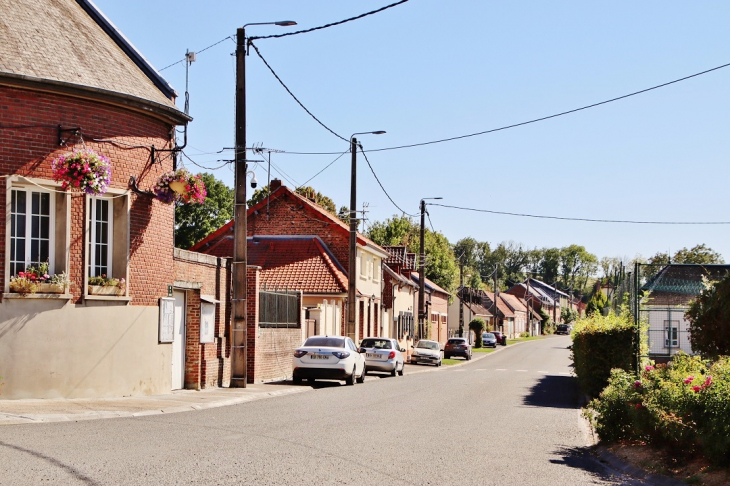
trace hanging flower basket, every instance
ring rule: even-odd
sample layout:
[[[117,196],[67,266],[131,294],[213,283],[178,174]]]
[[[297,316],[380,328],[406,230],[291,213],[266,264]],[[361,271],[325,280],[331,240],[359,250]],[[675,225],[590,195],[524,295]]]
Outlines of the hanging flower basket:
[[[52,167],[54,180],[62,183],[62,189],[70,189],[84,192],[91,195],[98,195],[106,193],[109,184],[111,180],[111,165],[108,158],[90,149],[82,149],[59,157],[53,160]]]
[[[158,200],[169,204],[174,202],[189,203],[197,203],[202,204],[205,200],[207,193],[205,186],[200,175],[194,175],[185,169],[180,169],[164,173],[158,180],[153,189]]]

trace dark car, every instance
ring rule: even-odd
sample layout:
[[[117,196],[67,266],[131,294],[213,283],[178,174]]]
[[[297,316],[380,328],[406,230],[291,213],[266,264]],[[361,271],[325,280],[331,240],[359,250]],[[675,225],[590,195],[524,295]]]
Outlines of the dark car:
[[[555,334],[563,334],[567,335],[571,333],[572,329],[572,326],[568,324],[558,324],[556,330]]]
[[[482,343],[483,347],[492,347],[496,348],[498,341],[494,333],[490,332],[484,332],[482,335]]]
[[[472,356],[472,349],[471,345],[466,338],[450,338],[446,343],[444,350],[444,358],[448,359],[453,356],[459,356],[463,357],[467,360],[470,360]]]
[[[506,346],[506,335],[499,331],[490,331],[495,337],[500,345]]]

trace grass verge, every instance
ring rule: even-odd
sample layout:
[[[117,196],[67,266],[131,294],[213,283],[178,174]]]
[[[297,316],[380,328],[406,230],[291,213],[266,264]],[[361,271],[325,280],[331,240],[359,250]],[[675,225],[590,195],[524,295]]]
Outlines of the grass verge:
[[[486,348],[482,347],[484,348],[472,348],[472,351],[475,353],[491,353],[497,350],[495,349],[497,348]]]

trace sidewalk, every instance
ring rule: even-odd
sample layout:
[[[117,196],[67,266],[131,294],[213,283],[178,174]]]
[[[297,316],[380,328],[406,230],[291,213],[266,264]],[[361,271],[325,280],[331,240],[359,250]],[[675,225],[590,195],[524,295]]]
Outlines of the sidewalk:
[[[144,396],[109,398],[43,399],[0,400],[0,426],[9,425],[73,421],[125,417],[133,417],[191,411],[227,406],[280,396],[310,391],[327,386],[325,381],[313,386],[306,385],[294,385],[290,380],[261,384],[248,384],[246,388],[213,388],[199,391],[193,390],[177,390],[168,394]],[[439,367],[407,364],[405,376],[433,371],[440,371],[462,366],[495,353],[474,353],[473,359],[467,362]],[[366,382],[378,380],[386,375],[367,375]]]

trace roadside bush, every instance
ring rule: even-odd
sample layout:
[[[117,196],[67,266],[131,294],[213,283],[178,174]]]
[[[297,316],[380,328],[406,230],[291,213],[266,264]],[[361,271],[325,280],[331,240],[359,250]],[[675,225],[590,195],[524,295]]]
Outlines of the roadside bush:
[[[474,348],[481,348],[483,344],[482,335],[483,330],[484,332],[485,326],[485,322],[480,318],[474,318],[469,324],[469,329],[475,333],[475,341]]]
[[[573,333],[572,358],[579,385],[582,391],[590,397],[596,397],[606,386],[612,369],[616,368],[628,371],[632,370],[635,357],[636,329],[627,311],[618,316],[611,311],[607,316],[597,313],[577,321]]]
[[[723,280],[716,282],[705,282],[705,288],[691,304],[685,315],[690,322],[689,332],[692,349],[708,358],[715,358],[722,355],[730,355],[730,276],[726,276]]]
[[[701,450],[715,465],[727,464],[730,459],[730,358],[725,357],[712,364],[699,358],[678,354],[669,365],[646,366],[638,379],[633,375],[619,369],[612,370],[608,385],[598,397],[589,403],[586,413],[592,421],[601,440],[614,441],[627,439],[644,441],[686,453]]]

